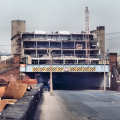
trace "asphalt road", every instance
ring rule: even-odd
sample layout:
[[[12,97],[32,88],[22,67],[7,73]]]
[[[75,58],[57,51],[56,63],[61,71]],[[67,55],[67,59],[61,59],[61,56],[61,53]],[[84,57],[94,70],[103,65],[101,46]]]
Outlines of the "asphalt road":
[[[43,95],[43,103],[38,106],[37,111],[37,115],[39,112],[39,116],[37,120],[120,120],[120,94],[119,92],[109,91],[106,92],[102,91],[88,90],[84,90],[82,91],[54,91],[54,95],[52,97],[48,92],[44,92]]]

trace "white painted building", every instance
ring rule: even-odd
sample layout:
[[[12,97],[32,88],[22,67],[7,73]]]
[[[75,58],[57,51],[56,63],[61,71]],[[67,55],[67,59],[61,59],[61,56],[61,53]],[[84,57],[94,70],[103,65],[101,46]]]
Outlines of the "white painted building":
[[[11,58],[13,56],[9,55],[1,55],[0,57],[0,61],[4,61]]]

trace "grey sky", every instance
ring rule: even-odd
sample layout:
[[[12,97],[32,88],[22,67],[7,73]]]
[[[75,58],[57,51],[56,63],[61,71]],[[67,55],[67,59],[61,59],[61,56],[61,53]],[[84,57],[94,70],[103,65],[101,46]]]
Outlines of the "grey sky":
[[[90,23],[91,29],[94,29],[96,26],[101,25],[105,25],[106,27],[106,32],[116,32],[120,31],[119,23],[120,21],[120,13],[119,15],[120,9],[120,0],[0,0],[0,46],[0,50],[10,51],[10,46],[11,30],[11,26],[10,24],[11,20],[16,19],[21,19],[26,20],[27,24],[27,31],[43,30],[48,31],[65,30],[72,31],[76,31],[76,32],[80,31],[84,29],[84,7],[88,5],[90,12]],[[1,45],[5,45],[6,46],[1,46]],[[120,37],[120,34],[119,36],[116,38]]]

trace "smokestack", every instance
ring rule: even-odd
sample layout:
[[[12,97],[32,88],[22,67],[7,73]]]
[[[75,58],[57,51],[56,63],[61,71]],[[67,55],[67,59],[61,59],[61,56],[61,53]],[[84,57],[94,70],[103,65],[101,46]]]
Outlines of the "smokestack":
[[[26,24],[25,26],[26,22],[23,20],[12,20],[11,23],[11,37],[15,36],[15,35],[26,31]]]
[[[24,20],[12,20],[11,23],[11,51],[12,55],[19,54],[21,54],[21,40],[16,37],[15,39],[14,36],[16,35],[22,33],[26,31],[26,27],[25,22]]]

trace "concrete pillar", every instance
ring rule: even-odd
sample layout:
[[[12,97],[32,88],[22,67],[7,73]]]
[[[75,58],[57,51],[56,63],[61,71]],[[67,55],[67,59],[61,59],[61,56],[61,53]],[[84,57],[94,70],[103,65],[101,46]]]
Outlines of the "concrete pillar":
[[[111,72],[109,72],[109,90],[111,87]]]
[[[24,56],[24,51],[23,40],[21,40],[21,56]]]
[[[111,73],[112,71],[112,67],[115,66],[117,67],[117,53],[110,53],[109,56],[110,68]]]
[[[117,87],[120,85],[117,84],[117,80],[115,76],[114,77],[113,67],[114,65],[117,69],[117,53],[110,53],[109,56],[110,67],[111,77],[111,89],[113,90],[117,90]]]
[[[77,65],[78,63],[78,58],[77,60]]]
[[[37,43],[37,40],[36,43],[36,58],[40,57],[38,55]]]
[[[97,38],[100,50],[101,55],[104,56],[105,50],[105,27],[103,26],[98,26],[97,29]]]

